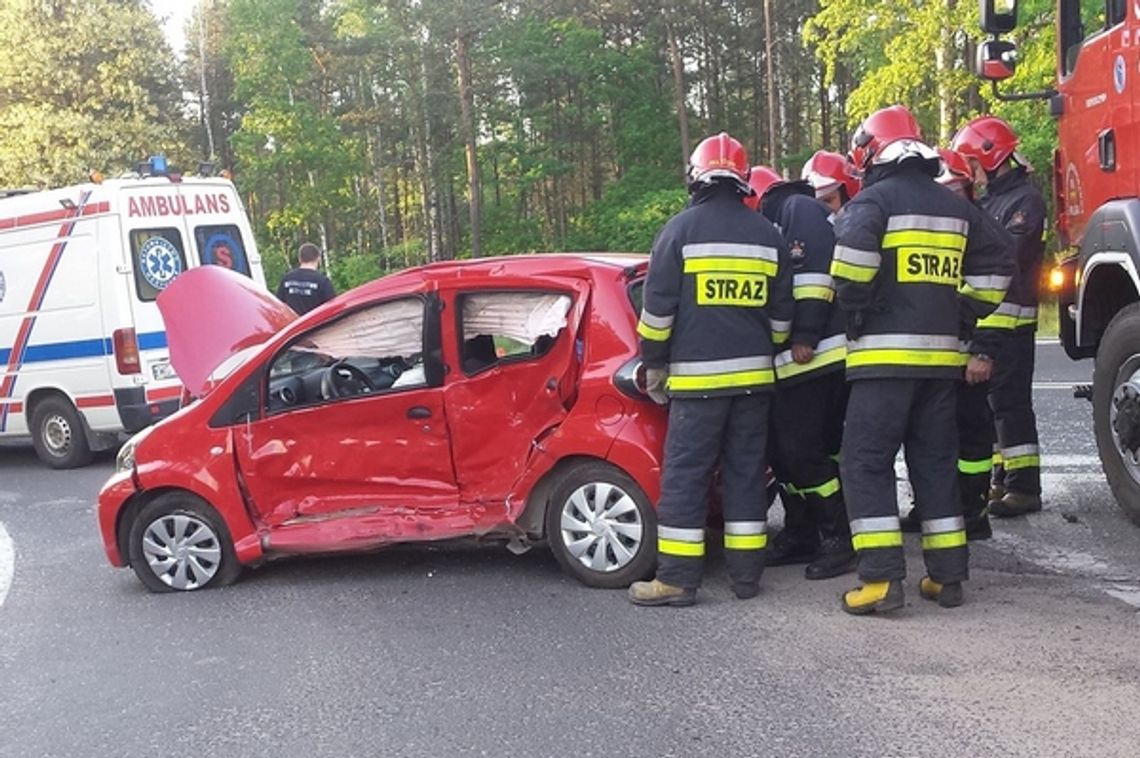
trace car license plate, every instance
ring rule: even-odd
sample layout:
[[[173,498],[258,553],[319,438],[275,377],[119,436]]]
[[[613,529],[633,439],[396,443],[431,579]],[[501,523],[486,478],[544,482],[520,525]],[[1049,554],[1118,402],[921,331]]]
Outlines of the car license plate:
[[[169,362],[164,360],[151,364],[152,374],[155,380],[160,381],[178,378],[177,374]]]

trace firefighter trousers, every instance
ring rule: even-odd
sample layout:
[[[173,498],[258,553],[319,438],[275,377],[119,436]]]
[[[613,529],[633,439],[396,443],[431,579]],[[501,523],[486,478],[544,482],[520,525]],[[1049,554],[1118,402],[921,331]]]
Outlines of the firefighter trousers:
[[[850,535],[839,475],[838,455],[841,447],[848,392],[848,387],[843,371],[837,370],[789,385],[778,383],[771,415],[772,467],[788,498],[782,498],[785,508],[785,529],[793,531],[805,543],[836,537],[847,539]]]
[[[985,515],[988,504],[988,493],[991,481],[995,436],[993,416],[988,403],[989,382],[972,385],[961,382],[958,388],[957,397],[958,451],[958,478],[964,517],[967,522]]]
[[[841,465],[845,496],[860,579],[869,582],[905,579],[906,569],[895,482],[895,458],[902,445],[915,495],[915,507],[922,526],[922,543],[927,572],[936,583],[964,581],[968,574],[968,553],[956,473],[958,442],[956,424],[957,381],[946,379],[905,379],[885,378],[852,381],[846,419]]]
[[[996,357],[993,375],[990,382],[989,403],[993,412],[1002,466],[995,473],[995,483],[1003,486],[1007,491],[1031,495],[1040,495],[1040,454],[1036,421],[1032,400],[1032,385],[1035,357],[1035,332],[1033,328],[1019,328],[1004,335],[1002,349]]]
[[[670,404],[660,496],[658,507],[658,556],[657,579],[668,584],[686,588],[697,588],[701,582],[704,562],[708,496],[715,466],[720,463],[726,568],[732,582],[751,583],[759,581],[764,565],[764,549],[767,543],[766,441],[770,396],[766,393],[705,398],[673,398]]]

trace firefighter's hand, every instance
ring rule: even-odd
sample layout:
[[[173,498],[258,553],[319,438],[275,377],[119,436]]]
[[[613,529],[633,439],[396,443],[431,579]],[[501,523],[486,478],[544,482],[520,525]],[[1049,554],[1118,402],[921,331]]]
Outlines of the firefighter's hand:
[[[656,403],[660,405],[666,405],[668,402],[668,397],[665,391],[666,383],[668,376],[668,371],[664,368],[647,368],[645,373],[646,377],[646,394]]]
[[[856,340],[862,335],[863,325],[863,311],[854,311],[847,314],[846,335],[849,340]]]
[[[993,360],[987,356],[971,355],[966,366],[965,377],[965,381],[970,385],[975,385],[989,381],[992,375],[993,365]]]
[[[792,356],[795,363],[800,364],[807,364],[814,358],[814,347],[804,344],[793,344],[791,348]]]

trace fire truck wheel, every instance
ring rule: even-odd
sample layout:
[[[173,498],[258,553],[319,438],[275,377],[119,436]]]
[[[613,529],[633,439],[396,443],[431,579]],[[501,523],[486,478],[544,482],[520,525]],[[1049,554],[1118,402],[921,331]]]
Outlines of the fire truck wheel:
[[[31,427],[35,449],[38,456],[49,467],[57,469],[67,469],[80,467],[90,463],[92,456],[81,417],[69,400],[61,396],[53,395],[42,400],[35,405],[31,419]]]
[[[1134,303],[1120,310],[1113,319],[1104,334],[1097,351],[1093,382],[1094,423],[1099,455],[1110,487],[1119,505],[1131,520],[1140,526],[1140,303]]]
[[[590,461],[573,465],[553,488],[546,514],[546,537],[555,558],[566,572],[588,586],[604,588],[622,588],[653,573],[656,562],[656,513],[647,496],[633,479],[616,467],[600,461]]]
[[[189,591],[231,584],[238,576],[242,568],[236,557],[229,532],[223,520],[214,509],[193,495],[182,492],[170,492],[160,496],[142,508],[130,528],[128,543],[130,566],[147,590],[158,593]]]

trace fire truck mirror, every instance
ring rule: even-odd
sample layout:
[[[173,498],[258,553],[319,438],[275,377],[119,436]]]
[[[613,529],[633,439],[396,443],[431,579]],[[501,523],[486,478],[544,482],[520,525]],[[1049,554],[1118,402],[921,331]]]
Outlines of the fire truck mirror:
[[[1017,0],[981,0],[981,10],[982,28],[988,33],[996,35],[1011,32],[1017,26]]]
[[[1011,42],[1000,40],[988,40],[979,45],[977,53],[977,73],[981,78],[991,81],[1001,81],[1014,76],[1016,65],[1016,46]]]

